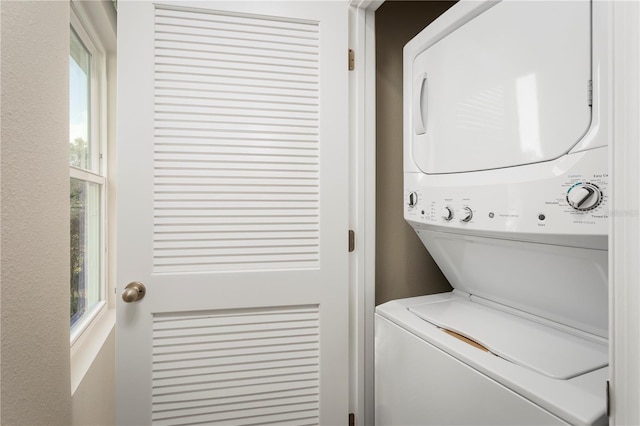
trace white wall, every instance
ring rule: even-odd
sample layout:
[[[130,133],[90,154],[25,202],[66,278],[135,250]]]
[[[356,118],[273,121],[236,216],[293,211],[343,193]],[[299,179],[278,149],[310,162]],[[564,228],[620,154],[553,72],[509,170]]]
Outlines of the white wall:
[[[0,351],[1,355],[1,423],[7,425],[65,425],[71,422],[69,330],[69,208],[68,121],[69,2],[9,2],[1,1],[0,5],[1,23],[1,143],[0,159],[1,283],[2,290]]]

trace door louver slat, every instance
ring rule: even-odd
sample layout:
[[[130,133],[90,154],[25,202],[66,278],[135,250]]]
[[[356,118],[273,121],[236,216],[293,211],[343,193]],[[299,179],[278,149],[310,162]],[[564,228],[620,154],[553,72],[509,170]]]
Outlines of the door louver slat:
[[[152,395],[152,422],[159,425],[190,424],[259,424],[295,422],[299,424],[317,424],[319,404],[319,316],[318,305],[301,307],[258,309],[187,314],[159,314],[153,316]]]
[[[154,164],[154,273],[203,272],[280,268],[317,268],[319,264],[319,30],[317,23],[279,20],[253,16],[156,7],[155,31]]]

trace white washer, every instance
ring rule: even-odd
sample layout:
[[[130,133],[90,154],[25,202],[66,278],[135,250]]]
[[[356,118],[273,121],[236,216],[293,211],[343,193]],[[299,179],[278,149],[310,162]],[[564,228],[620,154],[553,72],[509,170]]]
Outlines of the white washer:
[[[376,421],[377,425],[505,424],[607,424],[606,391],[608,356],[607,244],[609,191],[607,146],[610,135],[609,2],[571,1],[459,2],[404,47],[404,133],[405,217],[453,286],[453,292],[389,302],[376,308]]]

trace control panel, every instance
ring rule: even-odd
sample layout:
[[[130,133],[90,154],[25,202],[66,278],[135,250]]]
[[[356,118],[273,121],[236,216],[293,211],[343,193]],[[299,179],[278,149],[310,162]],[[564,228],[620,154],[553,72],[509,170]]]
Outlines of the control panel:
[[[423,224],[465,230],[535,234],[606,235],[608,231],[608,180],[606,147],[568,156],[553,162],[473,173],[442,175],[428,175],[421,173],[405,173],[405,218],[418,230]]]

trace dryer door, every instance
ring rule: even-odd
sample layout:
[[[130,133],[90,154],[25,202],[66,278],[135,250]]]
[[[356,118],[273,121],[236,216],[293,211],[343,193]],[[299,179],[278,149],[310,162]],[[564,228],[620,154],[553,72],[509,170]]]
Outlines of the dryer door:
[[[502,1],[429,47],[415,58],[412,67],[413,84],[410,112],[412,152],[415,163],[424,172],[430,174],[472,171],[507,167],[551,160],[568,152],[585,134],[591,122],[590,92],[591,76],[591,2],[583,1]]]

